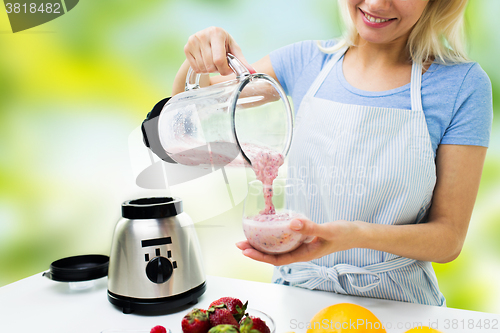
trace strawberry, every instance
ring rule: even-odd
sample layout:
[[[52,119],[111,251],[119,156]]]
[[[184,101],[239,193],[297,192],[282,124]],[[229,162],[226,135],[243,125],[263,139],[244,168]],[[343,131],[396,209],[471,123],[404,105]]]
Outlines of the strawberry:
[[[222,324],[224,325],[219,325],[212,327],[209,331],[209,333],[239,333],[237,329],[232,325],[226,325]]]
[[[240,321],[240,332],[243,333],[270,333],[270,329],[269,328],[263,320],[257,317],[252,316],[248,316],[246,317]]]
[[[206,310],[200,309],[195,308],[188,313],[184,316],[181,322],[182,330],[185,333],[207,333],[210,328],[210,324],[208,316]]]
[[[226,308],[224,304],[219,305],[210,307],[207,311],[209,318],[210,324],[212,327],[223,324],[232,325],[236,328],[240,328],[238,322],[234,317],[230,311]]]
[[[154,327],[150,330],[150,333],[166,333],[166,328],[162,326],[158,325]]]
[[[225,304],[227,309],[230,311],[237,321],[240,321],[243,316],[245,313],[247,307],[248,301],[244,304],[243,305],[242,301],[236,298],[228,297],[223,297],[211,303],[209,307],[216,306],[223,304]]]

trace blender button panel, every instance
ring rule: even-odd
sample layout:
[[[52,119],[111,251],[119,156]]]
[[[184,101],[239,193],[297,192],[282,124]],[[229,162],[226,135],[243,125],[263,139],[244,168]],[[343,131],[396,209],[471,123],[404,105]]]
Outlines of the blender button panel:
[[[173,243],[172,242],[171,237],[163,237],[165,238],[150,239],[146,240],[142,240],[141,243],[142,247],[146,247],[164,245]]]
[[[177,268],[177,264],[176,261],[173,261],[172,265],[174,269]]]

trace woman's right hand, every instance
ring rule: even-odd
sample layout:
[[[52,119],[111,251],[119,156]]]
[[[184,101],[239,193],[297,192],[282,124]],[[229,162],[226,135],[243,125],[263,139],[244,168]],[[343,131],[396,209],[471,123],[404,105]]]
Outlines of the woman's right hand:
[[[189,37],[188,41],[184,48],[185,55],[189,64],[196,73],[200,73],[207,74],[217,72],[224,76],[234,73],[228,65],[226,54],[231,53],[244,64],[251,73],[255,73],[254,69],[246,60],[239,46],[228,32],[221,28],[217,27],[211,27],[200,31]]]

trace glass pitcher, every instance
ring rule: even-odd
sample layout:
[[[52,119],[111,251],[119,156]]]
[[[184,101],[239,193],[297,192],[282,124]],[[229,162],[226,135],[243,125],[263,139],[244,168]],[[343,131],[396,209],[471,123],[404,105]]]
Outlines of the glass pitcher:
[[[202,88],[199,86],[200,74],[196,74],[190,67],[186,79],[186,91],[171,98],[164,99],[157,104],[144,122],[142,128],[145,143],[156,154],[166,162],[209,168],[227,166],[252,166],[247,152],[258,147],[274,150],[286,156],[289,150],[292,137],[293,122],[292,109],[285,92],[277,81],[268,75],[261,73],[251,74],[241,62],[232,55],[227,54],[228,63],[236,75],[236,79]]]

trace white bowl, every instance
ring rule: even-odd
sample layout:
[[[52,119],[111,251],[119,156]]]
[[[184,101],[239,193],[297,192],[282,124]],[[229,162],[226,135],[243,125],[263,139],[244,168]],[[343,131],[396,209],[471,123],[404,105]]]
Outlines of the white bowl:
[[[275,333],[276,331],[276,327],[273,319],[267,314],[261,311],[249,308],[246,311],[250,316],[257,317],[263,320],[269,328],[270,329],[270,333]]]
[[[287,219],[268,221],[257,221],[253,219],[244,218],[242,222],[243,230],[246,237],[252,247],[262,252],[269,254],[280,254],[290,252],[299,247],[308,237],[289,228],[290,221],[295,217]],[[276,215],[268,215],[271,217]]]
[[[134,330],[122,329],[118,329],[106,330],[100,332],[102,333],[150,333],[151,329],[155,326],[153,326],[148,329],[140,330]],[[172,333],[172,331],[170,329],[166,328],[166,333]]]

